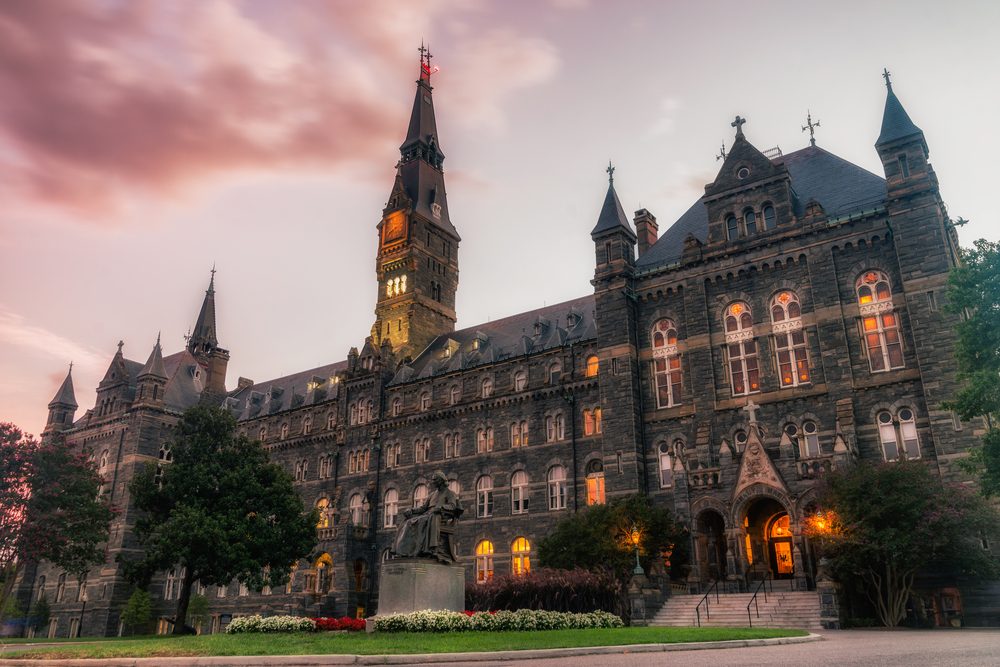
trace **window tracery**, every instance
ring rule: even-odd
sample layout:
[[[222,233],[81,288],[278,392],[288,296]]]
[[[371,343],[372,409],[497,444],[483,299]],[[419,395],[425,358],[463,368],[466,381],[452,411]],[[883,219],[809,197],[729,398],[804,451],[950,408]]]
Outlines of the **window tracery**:
[[[653,350],[653,359],[657,407],[662,408],[673,407],[681,404],[681,367],[677,344],[677,327],[671,319],[662,319],[654,324],[652,336]]]
[[[806,337],[801,318],[801,309],[797,293],[790,291],[781,291],[771,299],[772,330],[774,334],[774,341],[780,381],[782,387],[796,386],[810,381],[806,341]]]
[[[889,279],[883,272],[871,270],[866,272],[858,278],[856,285],[860,312],[862,317],[861,324],[871,370],[873,372],[881,372],[904,367],[904,362],[897,314],[895,313]]]
[[[737,302],[730,305],[725,312],[725,324],[731,386],[733,395],[743,395],[760,391],[757,348],[754,336],[752,315],[748,306],[742,302]]]

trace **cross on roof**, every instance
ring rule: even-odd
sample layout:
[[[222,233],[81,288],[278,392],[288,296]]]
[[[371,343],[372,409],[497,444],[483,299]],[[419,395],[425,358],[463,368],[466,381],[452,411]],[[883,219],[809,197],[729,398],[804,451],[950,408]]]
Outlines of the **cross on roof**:
[[[885,67],[882,75],[886,82],[886,85],[889,91],[892,92],[891,85],[890,76],[890,72]]]
[[[120,340],[118,344],[118,352],[121,353],[124,343]]]
[[[737,115],[734,122],[730,124],[737,129],[737,137],[743,136],[742,125],[746,123],[746,119],[744,119]]]
[[[613,174],[615,170],[615,167],[613,167],[611,162],[609,159],[609,165],[606,171],[609,175],[609,184],[613,186]]]
[[[717,161],[721,159],[722,160],[724,161],[726,159],[727,155],[725,151],[725,146],[723,141],[720,152],[720,154],[716,156]]]
[[[743,409],[750,414],[750,418],[749,422],[752,426],[757,423],[756,412],[760,407],[760,406],[754,403],[751,398],[747,403]]]
[[[425,47],[422,41],[421,47],[417,50],[421,53],[421,64],[422,72],[428,77],[432,74],[432,70],[430,66],[430,63],[433,56],[430,52],[429,46]]]
[[[807,125],[802,127],[803,132],[808,129],[810,133],[810,145],[815,147],[816,143],[814,137],[814,128],[820,127],[820,123],[819,119],[815,124],[812,123],[811,118],[811,113],[807,108]]]
[[[71,360],[70,364],[69,365],[69,371],[71,372],[74,364],[75,363]]]

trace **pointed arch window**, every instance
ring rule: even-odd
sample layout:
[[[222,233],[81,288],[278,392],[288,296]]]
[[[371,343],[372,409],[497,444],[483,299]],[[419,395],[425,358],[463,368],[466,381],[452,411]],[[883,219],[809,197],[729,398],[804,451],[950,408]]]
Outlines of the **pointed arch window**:
[[[671,319],[662,319],[654,324],[652,335],[654,376],[656,391],[657,408],[673,407],[681,403],[681,370],[680,357],[677,350],[677,327]]]
[[[735,302],[727,308],[724,316],[731,387],[733,395],[744,395],[759,392],[759,373],[756,343],[754,339],[753,320],[749,307],[744,302]]]
[[[810,382],[806,337],[801,318],[801,309],[798,297],[794,291],[781,291],[771,299],[771,317],[779,379],[782,387],[791,387]]]
[[[398,417],[402,410],[402,399],[397,397],[393,400],[392,407],[392,413],[393,417]]]
[[[564,417],[561,413],[553,416],[549,416],[546,420],[546,431],[547,441],[551,442],[564,439],[565,431],[565,421]]]
[[[428,411],[431,406],[431,395],[429,391],[422,394],[420,400],[420,407],[421,411]]]
[[[521,422],[514,422],[510,427],[510,440],[512,448],[518,448],[522,446],[521,429]]]
[[[325,498],[320,498],[317,502],[316,506],[319,511],[320,515],[319,521],[317,525],[318,530],[329,527],[329,501]]]
[[[418,439],[415,444],[415,463],[427,462],[430,461],[430,438],[424,438],[422,439]]]
[[[287,438],[289,430],[289,427],[287,423],[283,423],[280,428],[280,439],[283,440]]]
[[[303,435],[308,435],[310,432],[312,424],[312,418],[306,418],[303,422]]]
[[[451,388],[450,395],[450,404],[455,405],[459,403],[461,396],[461,391],[460,386],[456,385]]]
[[[555,385],[559,384],[561,377],[562,371],[562,367],[560,363],[556,362],[551,365],[549,370],[550,378],[550,384]]]
[[[897,314],[895,313],[889,279],[882,271],[868,271],[858,278],[856,286],[861,317],[861,328],[872,372],[881,372],[904,367],[904,362]]]
[[[356,425],[358,422],[358,409],[357,405],[352,404],[349,409],[349,421],[351,425]]]
[[[512,514],[518,514],[527,513],[529,500],[528,489],[529,478],[525,471],[521,470],[514,473],[511,480]]]
[[[492,378],[485,378],[482,382],[482,398],[487,398],[491,396],[493,392],[493,382]]]

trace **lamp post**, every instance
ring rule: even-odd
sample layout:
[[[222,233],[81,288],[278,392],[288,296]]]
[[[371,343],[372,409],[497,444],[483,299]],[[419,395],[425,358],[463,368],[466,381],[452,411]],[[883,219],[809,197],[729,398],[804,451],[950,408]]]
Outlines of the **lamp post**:
[[[631,537],[636,549],[636,566],[633,572],[634,575],[644,575],[644,571],[639,562],[639,552],[640,532],[634,523],[632,530]]]

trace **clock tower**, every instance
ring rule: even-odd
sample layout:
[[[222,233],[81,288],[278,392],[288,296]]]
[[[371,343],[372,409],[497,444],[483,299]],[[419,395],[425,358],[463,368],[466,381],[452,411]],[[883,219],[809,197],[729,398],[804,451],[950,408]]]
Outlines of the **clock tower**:
[[[421,46],[420,74],[406,137],[400,148],[400,158],[393,187],[378,227],[379,241],[376,268],[379,290],[372,335],[377,345],[389,338],[396,354],[402,359],[416,356],[439,335],[453,332],[456,319],[455,298],[458,282],[458,249],[460,238],[449,217],[442,166],[444,158],[438,140],[430,80],[433,71],[430,64],[432,54]]]

